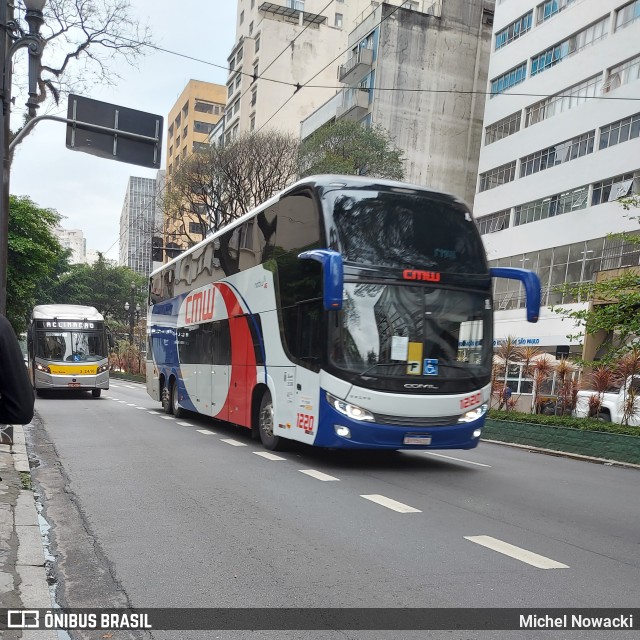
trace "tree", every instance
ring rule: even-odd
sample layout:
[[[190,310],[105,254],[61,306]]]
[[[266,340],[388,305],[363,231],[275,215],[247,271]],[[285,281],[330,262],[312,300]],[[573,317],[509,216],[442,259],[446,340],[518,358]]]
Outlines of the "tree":
[[[292,136],[271,130],[244,134],[225,146],[213,145],[194,153],[181,163],[180,167],[168,181],[164,199],[166,227],[170,236],[184,245],[191,246],[201,240],[204,235],[214,232],[231,222],[291,184],[297,178],[297,163],[298,141]]]
[[[25,331],[32,307],[36,304],[43,283],[68,269],[68,251],[63,250],[52,230],[60,221],[60,215],[52,209],[40,208],[27,197],[10,196],[10,207],[8,243],[7,316],[17,333]]]
[[[153,46],[149,28],[140,24],[133,14],[128,0],[48,0],[44,8],[44,23],[40,32],[45,42],[41,68],[38,102],[44,103],[50,98],[57,106],[61,96],[71,92],[86,93],[93,85],[112,86],[121,78],[114,69],[116,63],[122,61],[134,66],[147,47]],[[26,82],[15,83],[20,86],[26,86]]]
[[[587,308],[571,310],[561,307],[553,308],[555,312],[573,321],[579,332],[570,337],[576,339],[583,338],[586,334],[593,335],[601,331],[605,332],[607,336],[603,345],[599,359],[602,363],[609,363],[618,359],[631,349],[634,342],[640,335],[640,268],[631,268],[607,278],[601,278],[596,281],[563,286],[562,291],[577,300],[592,302]],[[640,236],[628,233],[618,233],[608,236],[633,245],[640,245]],[[640,196],[633,196],[620,201],[625,210],[640,208]],[[631,215],[632,220],[638,218]]]
[[[131,283],[135,283],[135,303],[146,309],[146,278],[127,267],[114,265],[100,253],[97,261],[94,265],[81,264],[73,265],[56,279],[48,282],[42,289],[38,298],[38,303],[77,304],[96,307],[100,313],[113,322],[120,323],[123,327],[129,324],[124,304],[131,301]]]
[[[402,180],[404,176],[403,152],[395,147],[388,133],[379,126],[367,127],[355,122],[341,120],[319,129],[306,140],[301,143],[299,160],[301,176],[324,174],[366,175],[372,177]]]

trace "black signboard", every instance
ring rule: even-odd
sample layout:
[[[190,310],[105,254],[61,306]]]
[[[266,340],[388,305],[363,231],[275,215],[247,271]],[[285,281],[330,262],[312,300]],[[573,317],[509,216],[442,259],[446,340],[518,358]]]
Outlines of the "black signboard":
[[[84,152],[101,157],[152,168],[160,168],[161,158],[163,119],[161,116],[94,100],[70,93],[68,104],[66,138],[66,145],[69,149]]]

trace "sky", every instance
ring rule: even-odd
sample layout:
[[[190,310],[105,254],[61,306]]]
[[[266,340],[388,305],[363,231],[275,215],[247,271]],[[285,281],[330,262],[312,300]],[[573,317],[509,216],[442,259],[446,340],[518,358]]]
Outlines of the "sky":
[[[11,195],[28,195],[38,206],[54,209],[64,217],[60,225],[67,229],[82,229],[88,249],[106,252],[108,258],[118,259],[119,221],[129,176],[155,178],[156,171],[67,149],[65,145],[66,127],[63,123],[44,121],[37,124],[34,130],[17,148],[11,170]],[[130,0],[132,13],[151,28],[153,42],[160,47],[219,65],[225,66],[235,37],[236,0]],[[81,95],[94,99],[160,115],[165,119],[165,133],[163,137],[162,168],[165,160],[166,116],[190,78],[225,85],[228,73],[223,69],[150,49],[136,68],[120,63],[112,66],[122,78],[114,87],[95,86]],[[66,117],[66,97],[58,110],[46,113]],[[12,122],[13,129],[17,126],[14,118]]]

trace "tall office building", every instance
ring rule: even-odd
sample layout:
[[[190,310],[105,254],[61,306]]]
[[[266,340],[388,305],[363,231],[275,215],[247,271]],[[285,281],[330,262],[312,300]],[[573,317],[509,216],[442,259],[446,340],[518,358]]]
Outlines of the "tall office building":
[[[130,176],[128,183],[120,219],[119,254],[119,264],[126,266],[143,275],[149,275],[152,269],[152,240],[156,227],[156,179]]]
[[[471,204],[474,198],[482,127],[483,100],[475,93],[486,85],[494,4],[485,0],[447,0],[442,2],[373,3],[378,7],[357,14],[346,43],[346,55],[332,66],[344,88],[301,122],[301,138],[306,138],[323,124],[342,119],[383,126],[405,154],[406,181],[454,193]]]
[[[59,227],[55,229],[55,235],[63,248],[71,251],[69,262],[71,264],[81,264],[86,262],[86,241],[82,230],[78,229],[64,229]]]
[[[542,314],[537,325],[524,321],[524,296],[518,281],[495,280],[496,340],[512,336],[521,344],[537,346],[551,353],[558,351],[582,354],[583,346],[572,323],[552,311],[551,306],[558,305],[570,310],[584,309],[589,303],[558,291],[563,283],[579,283],[605,277],[612,270],[640,264],[638,247],[609,236],[612,232],[638,231],[638,221],[629,218],[617,198],[640,193],[640,105],[637,100],[640,87],[640,0],[546,0],[503,0],[496,5],[492,51],[489,68],[489,94],[486,100],[484,130],[474,211],[492,266],[524,267],[538,272],[542,285]],[[585,345],[585,356],[590,359],[598,355],[598,342]]]

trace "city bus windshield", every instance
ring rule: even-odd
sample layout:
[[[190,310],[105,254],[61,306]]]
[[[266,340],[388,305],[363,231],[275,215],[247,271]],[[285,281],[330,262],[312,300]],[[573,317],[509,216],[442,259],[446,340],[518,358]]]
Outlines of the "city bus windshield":
[[[488,274],[488,268],[481,239],[470,214],[464,205],[444,195],[417,192],[414,194],[372,190],[342,190],[326,193],[335,227],[330,232],[332,247],[341,252],[345,261],[373,266],[408,269],[424,269],[449,273]]]
[[[38,330],[35,351],[35,355],[50,361],[63,362],[88,362],[101,360],[107,357],[107,350],[104,331],[84,331],[80,332],[55,330],[49,331]]]
[[[345,283],[343,310],[337,314],[337,320],[331,323],[331,339],[330,358],[335,367],[352,373],[378,377],[402,379],[407,383],[437,383],[443,380],[473,379],[486,384],[491,366],[492,337],[491,328],[490,303],[489,294],[410,284],[393,285],[361,283]]]

